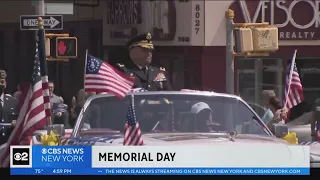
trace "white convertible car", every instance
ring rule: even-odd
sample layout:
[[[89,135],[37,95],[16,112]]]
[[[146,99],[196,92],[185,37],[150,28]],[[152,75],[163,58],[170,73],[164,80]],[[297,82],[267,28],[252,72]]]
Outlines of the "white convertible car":
[[[274,125],[274,134],[269,130],[255,111],[245,102],[238,96],[209,92],[192,92],[170,91],[165,91],[161,92],[134,92],[134,104],[136,116],[141,128],[145,145],[159,145],[168,146],[172,145],[201,144],[205,145],[214,143],[219,144],[253,144],[259,145],[272,144],[282,144],[287,145],[288,143],[280,137],[288,133],[287,127],[282,125]],[[131,101],[131,94],[127,95],[124,100],[108,94],[91,96],[85,104],[80,114],[70,137],[63,137],[60,144],[65,145],[90,145],[123,146],[123,134],[125,122],[129,105]],[[312,148],[311,161],[313,167],[320,161],[319,150],[316,145]],[[54,129],[63,136],[65,133],[63,125],[56,125]],[[34,145],[39,144],[39,138],[35,137],[33,141]]]

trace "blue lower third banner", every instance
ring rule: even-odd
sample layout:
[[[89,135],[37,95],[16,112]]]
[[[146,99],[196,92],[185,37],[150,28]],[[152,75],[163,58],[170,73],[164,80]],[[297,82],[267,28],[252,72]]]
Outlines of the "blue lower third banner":
[[[269,155],[262,152],[267,147],[259,148],[255,146],[251,147],[245,146],[237,146],[237,153],[233,152],[235,148],[214,146],[214,148],[193,147],[149,146],[10,146],[10,159],[11,175],[87,175],[196,175],[294,175],[310,175],[310,161],[308,157],[310,153],[305,147],[291,146],[286,148],[281,147],[268,149]],[[280,149],[284,151],[279,157],[275,157],[276,152],[280,153]],[[259,153],[246,153],[253,148]],[[228,154],[228,156],[221,156],[221,154]],[[288,148],[294,149],[286,152]],[[227,149],[231,152],[226,153]]]
[[[69,167],[71,168],[11,168],[11,175],[310,175],[310,168],[83,168],[75,168]]]
[[[92,147],[88,146],[74,147],[67,146],[61,147],[63,146],[49,148],[41,146],[33,146],[32,149],[32,168],[45,168],[43,167],[52,168],[70,168],[70,167],[83,169],[81,168],[91,168],[92,166]]]

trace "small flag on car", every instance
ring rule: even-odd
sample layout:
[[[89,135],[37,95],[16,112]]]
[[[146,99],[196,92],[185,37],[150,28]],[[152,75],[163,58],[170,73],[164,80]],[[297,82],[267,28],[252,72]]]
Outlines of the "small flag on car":
[[[137,120],[134,107],[134,97],[132,94],[131,98],[131,102],[128,109],[126,122],[125,126],[124,137],[123,145],[129,146],[131,145],[136,146],[145,144],[144,143],[142,138],[142,134],[140,128],[139,123]]]

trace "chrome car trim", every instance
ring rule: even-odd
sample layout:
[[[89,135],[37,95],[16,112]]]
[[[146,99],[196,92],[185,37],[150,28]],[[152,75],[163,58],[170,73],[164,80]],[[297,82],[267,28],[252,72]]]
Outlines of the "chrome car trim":
[[[319,163],[315,162],[311,162],[310,165],[311,168],[320,168],[320,161]]]
[[[212,96],[221,97],[232,98],[241,101],[252,112],[256,116],[258,120],[257,121],[263,125],[264,125],[265,132],[269,135],[273,135],[272,133],[254,110],[240,97],[235,95],[220,93],[205,91],[197,91],[193,92],[183,91],[151,91],[147,92],[132,92],[128,93],[126,97],[133,94],[136,96],[143,95],[182,95],[180,94],[187,95],[206,96],[210,97]],[[80,112],[75,125],[73,129],[71,137],[76,137],[78,131],[80,126],[81,126],[81,119],[88,106],[91,102],[93,100],[98,98],[109,97],[114,97],[114,95],[110,94],[101,94],[97,95],[94,95],[89,97],[86,101],[83,107]]]

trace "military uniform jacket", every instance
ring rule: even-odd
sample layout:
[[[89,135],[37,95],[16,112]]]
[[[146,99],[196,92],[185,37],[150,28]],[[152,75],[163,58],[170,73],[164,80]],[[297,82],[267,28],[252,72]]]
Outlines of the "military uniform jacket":
[[[157,91],[168,90],[172,90],[172,88],[165,70],[165,68],[150,66],[149,66],[144,70],[140,68],[135,65],[132,65],[127,67],[122,64],[118,63],[120,64],[117,64],[118,69],[128,75],[135,79],[135,82],[133,88],[143,88],[149,91]]]
[[[4,94],[3,97],[3,105],[1,109],[0,107],[0,122],[3,123],[12,123],[12,120],[17,120],[18,116],[17,108],[18,104],[18,100],[10,95]],[[6,143],[11,134],[13,130],[13,127],[11,126],[1,126],[0,124],[0,144]],[[1,97],[1,94],[0,96]],[[1,101],[2,99],[0,100]]]

